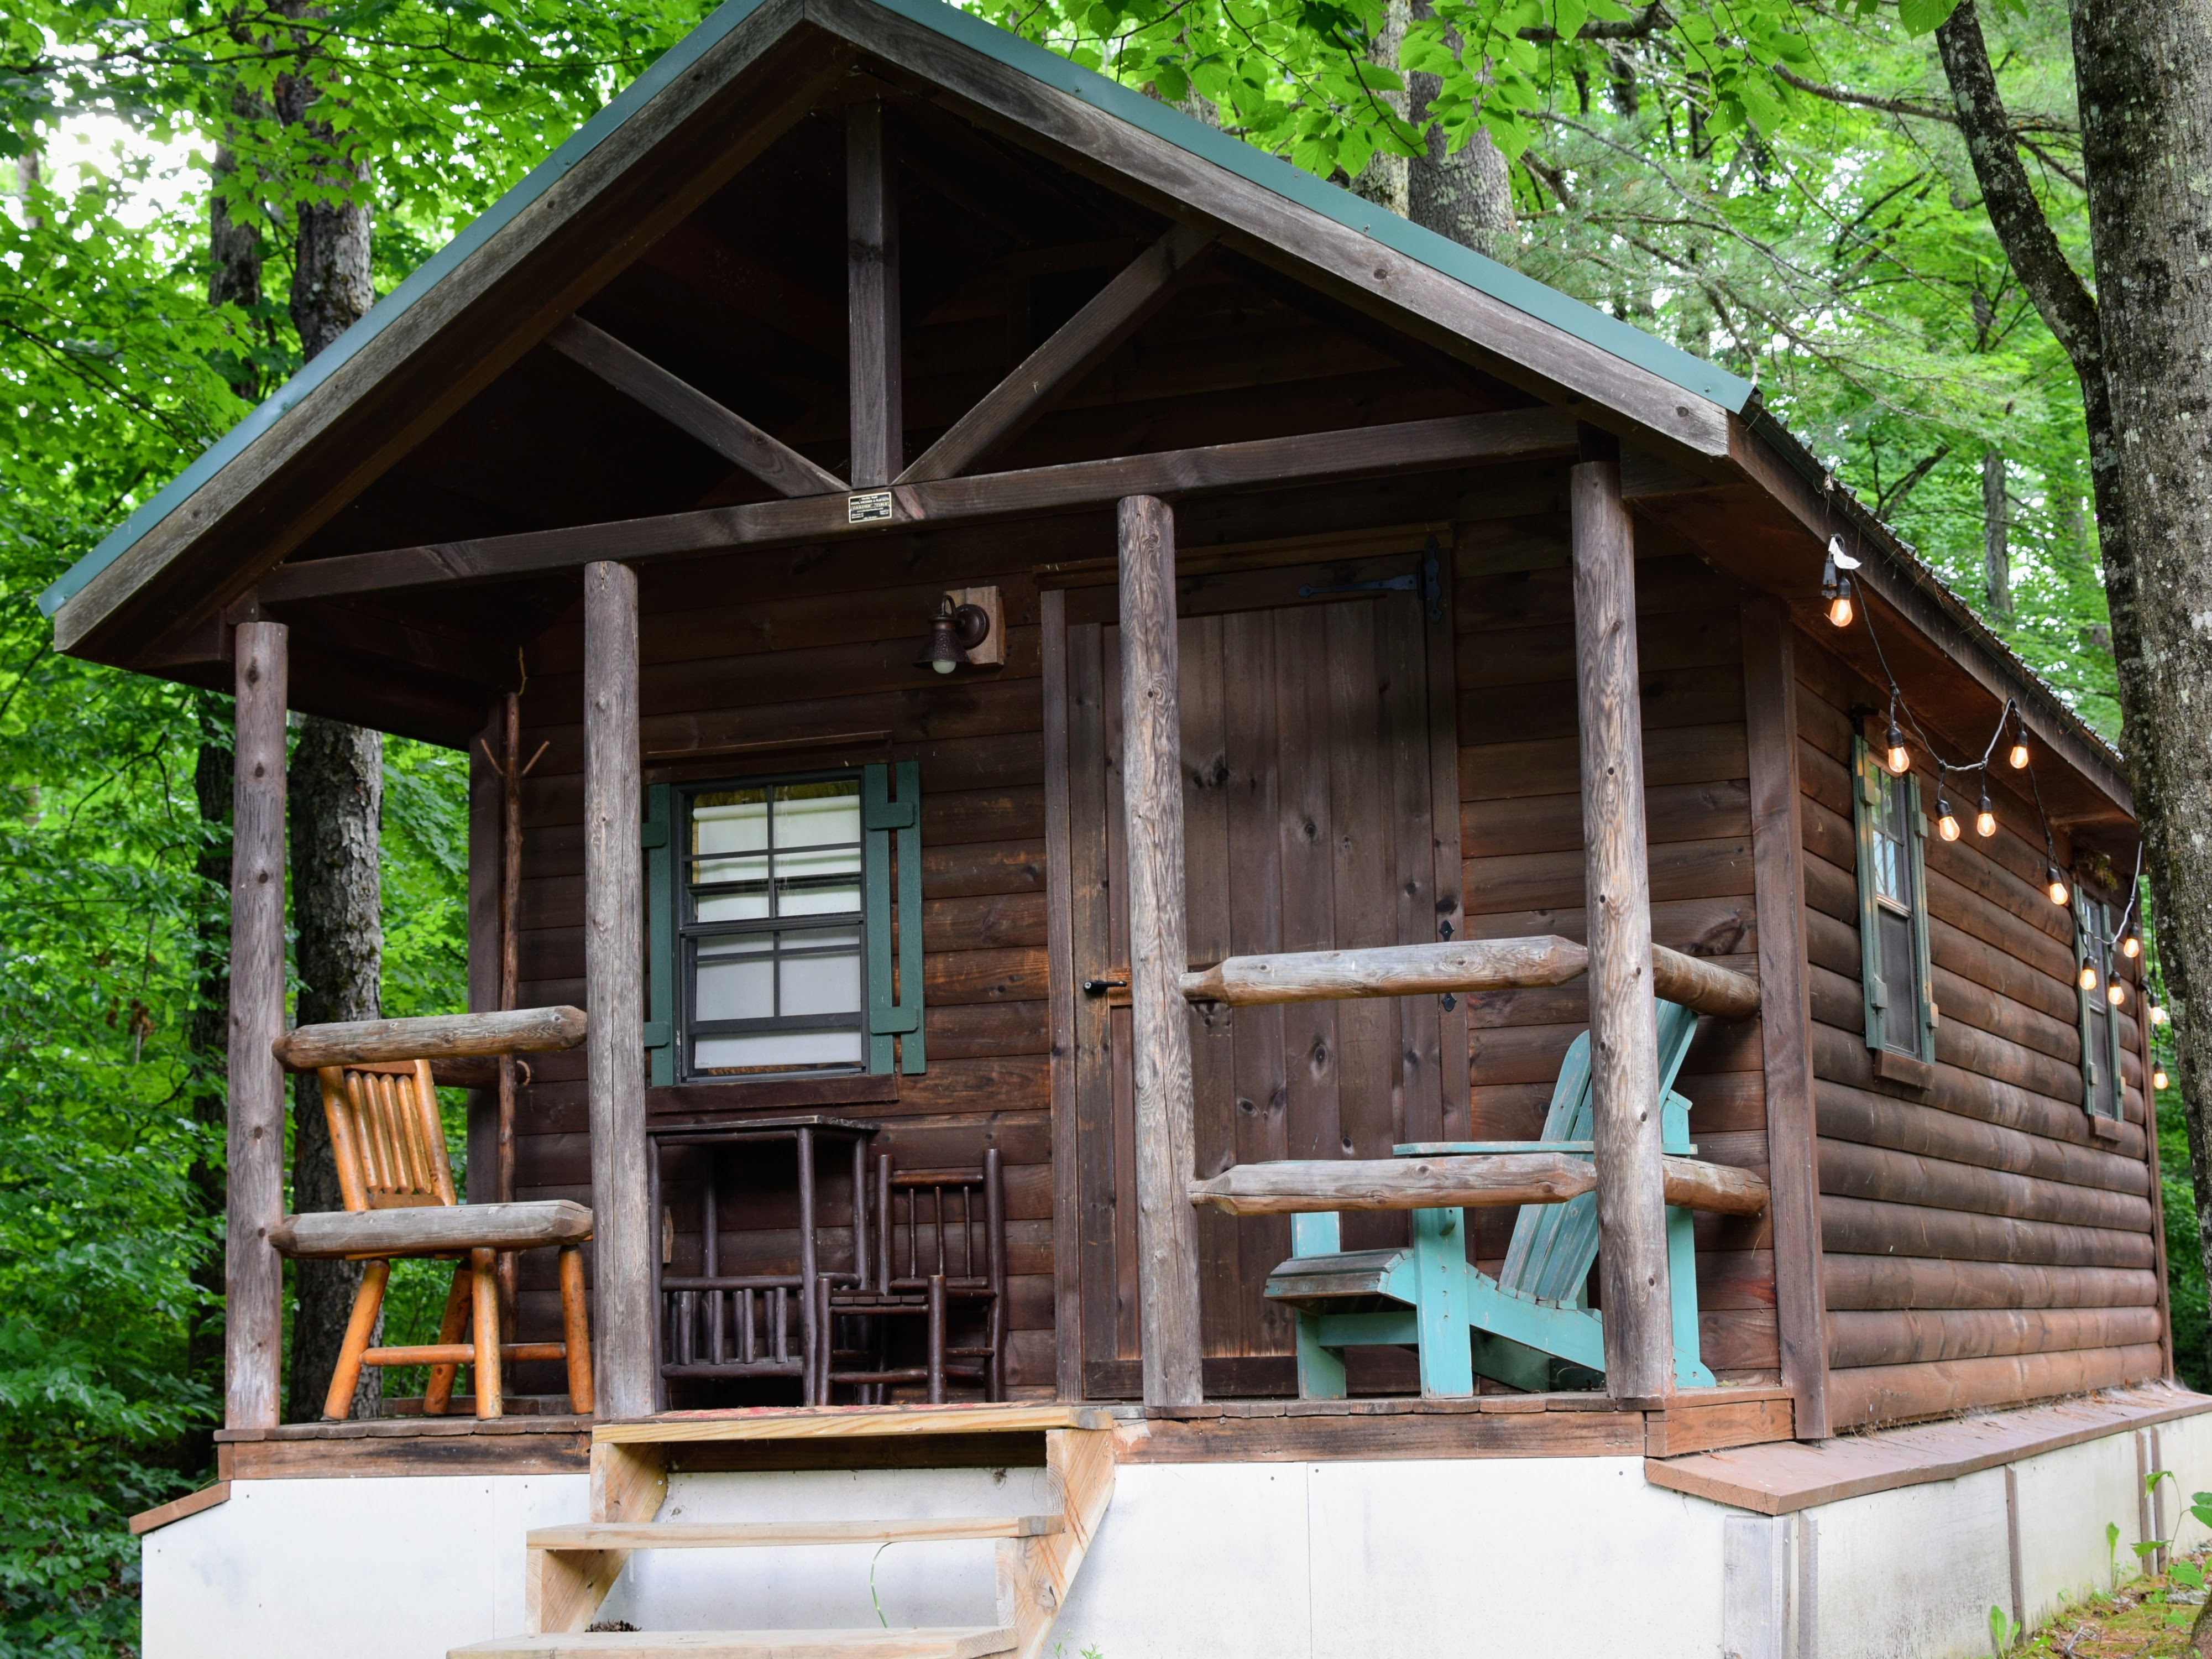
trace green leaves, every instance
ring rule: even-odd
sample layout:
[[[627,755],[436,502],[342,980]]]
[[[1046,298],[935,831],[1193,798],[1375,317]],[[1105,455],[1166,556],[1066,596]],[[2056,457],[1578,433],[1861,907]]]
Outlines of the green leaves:
[[[1931,33],[1945,21],[1960,3],[1960,0],[1899,0],[1899,15],[1900,23],[1909,34],[1917,36]]]

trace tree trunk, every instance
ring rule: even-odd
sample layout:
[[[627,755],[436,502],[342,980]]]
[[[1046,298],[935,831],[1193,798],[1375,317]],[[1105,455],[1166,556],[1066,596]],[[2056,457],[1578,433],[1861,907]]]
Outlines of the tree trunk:
[[[382,781],[382,734],[315,716],[303,718],[289,773],[291,878],[300,988],[295,1024],[374,1019],[380,1015],[381,932],[379,832]],[[295,1420],[319,1420],[363,1267],[357,1261],[296,1261],[289,1415]],[[295,1082],[292,1208],[297,1212],[343,1208],[317,1078],[306,1073]],[[380,1370],[368,1366],[356,1391],[353,1416],[375,1416],[380,1403]]]
[[[2072,31],[2109,404],[2101,467],[2116,474],[2128,521],[2124,539],[2103,531],[2103,557],[2124,718],[2124,747],[2143,827],[2164,969],[2172,1001],[2200,1235],[2212,1261],[2212,846],[2196,828],[2212,819],[2212,633],[2203,623],[2206,547],[2212,544],[2212,435],[2203,422],[2203,387],[2212,380],[2212,272],[2203,254],[2212,225],[2212,18],[2202,6],[2148,6],[2136,0],[2073,0]]]
[[[1426,137],[1426,154],[1413,159],[1408,170],[1406,212],[1416,223],[1496,260],[1511,264],[1515,250],[1516,222],[1508,165],[1486,131],[1480,129],[1457,153],[1449,153],[1443,131],[1432,127]],[[1431,104],[1442,90],[1441,77],[1418,72],[1408,77],[1413,119],[1417,125],[1427,119]],[[1415,15],[1426,18],[1431,10],[1421,3]]]
[[[1989,612],[2008,623],[2014,615],[2009,573],[2008,539],[2008,507],[2004,453],[1998,446],[1986,446],[1981,462],[1984,512],[1984,556],[1985,592]]]
[[[216,693],[202,691],[193,699],[200,737],[193,781],[203,841],[194,865],[198,881],[194,999],[187,1030],[191,1116],[201,1139],[187,1175],[194,1216],[209,1225],[212,1237],[191,1268],[191,1280],[205,1300],[189,1315],[185,1372],[222,1395],[225,1348],[225,1255],[221,1224],[227,1199],[223,1147],[227,1115],[233,757],[223,699]],[[178,1467],[189,1474],[202,1471],[213,1461],[212,1425],[188,1429],[179,1440]]]
[[[369,310],[374,298],[370,273],[371,216],[368,197],[369,162],[365,153],[338,154],[339,139],[330,123],[307,118],[322,93],[310,71],[312,49],[302,38],[302,59],[295,71],[277,76],[275,89],[276,113],[287,126],[297,126],[334,153],[312,184],[325,191],[347,190],[343,200],[304,203],[297,208],[289,309],[306,359],[313,360]],[[298,0],[281,0],[279,9],[295,18],[321,15],[321,9]]]
[[[1401,155],[1376,152],[1352,186],[1358,195],[1401,216],[1408,216],[1408,158]],[[1382,27],[1370,57],[1373,63],[1395,71],[1411,15],[1409,0],[1384,0]],[[1407,116],[1409,99],[1405,91],[1386,91],[1379,94],[1380,101],[1399,118]]]
[[[380,1006],[381,944],[380,860],[382,738],[379,733],[311,716],[303,721],[291,771],[293,887],[301,988],[296,1024],[376,1018]],[[273,100],[277,116],[334,152],[311,184],[326,191],[345,187],[344,199],[301,204],[296,210],[289,308],[306,358],[311,360],[337,340],[373,304],[368,158],[342,154],[336,128],[307,115],[322,94],[312,74],[313,47],[302,33],[295,68],[276,78]],[[297,1262],[289,1402],[295,1419],[319,1419],[362,1269],[357,1262]],[[294,1209],[302,1211],[343,1208],[317,1081],[303,1076],[295,1097]],[[355,1393],[353,1416],[374,1416],[380,1407],[381,1371],[368,1366]],[[277,9],[295,19],[322,15],[305,0],[281,0]]]

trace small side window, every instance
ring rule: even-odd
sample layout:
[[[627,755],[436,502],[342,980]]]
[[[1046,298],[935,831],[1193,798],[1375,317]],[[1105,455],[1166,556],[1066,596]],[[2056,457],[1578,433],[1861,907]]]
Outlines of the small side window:
[[[1854,739],[1855,811],[1866,1038],[1868,1047],[1931,1062],[1935,1056],[1936,1011],[1930,969],[1923,852],[1925,830],[1917,777],[1892,775],[1863,739]]]
[[[2112,904],[2083,893],[2077,882],[2074,902],[2080,1008],[2084,1108],[2091,1115],[2118,1121],[2124,1115],[2118,1026],[2106,994],[2113,975],[2115,912]]]
[[[646,824],[650,995],[645,1039],[654,1084],[839,1072],[922,1071],[918,769],[911,763],[825,773],[653,787],[647,792]]]

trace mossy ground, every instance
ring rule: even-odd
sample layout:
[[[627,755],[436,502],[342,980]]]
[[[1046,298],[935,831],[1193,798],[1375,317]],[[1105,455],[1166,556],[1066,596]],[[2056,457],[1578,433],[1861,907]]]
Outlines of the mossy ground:
[[[2098,1592],[2074,1606],[2011,1649],[2011,1654],[2064,1659],[2181,1659],[2189,1653],[2187,1637],[2199,1609],[2197,1605],[2167,1600],[2190,1593],[2185,1587],[2162,1575],[2148,1575],[2122,1583],[2116,1592]],[[2209,1572],[2209,1550],[2181,1557]]]

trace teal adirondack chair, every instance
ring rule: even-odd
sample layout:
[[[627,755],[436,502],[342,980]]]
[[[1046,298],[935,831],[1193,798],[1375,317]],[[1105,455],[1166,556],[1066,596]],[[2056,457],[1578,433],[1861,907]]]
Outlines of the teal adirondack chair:
[[[1493,1279],[1467,1261],[1464,1211],[1455,1207],[1411,1211],[1409,1244],[1380,1250],[1343,1252],[1337,1212],[1292,1216],[1293,1254],[1267,1280],[1266,1296],[1297,1310],[1297,1378],[1302,1398],[1341,1398],[1346,1393],[1343,1349],[1367,1346],[1407,1346],[1418,1348],[1422,1394],[1431,1398],[1469,1395],[1478,1372],[1520,1389],[1547,1389],[1555,1359],[1603,1372],[1601,1315],[1586,1305],[1584,1288],[1599,1249],[1595,1194],[1560,1204],[1522,1206],[1498,1277]],[[1593,1150],[1589,1036],[1585,1031],[1571,1047],[1554,1091],[1540,1141],[1415,1143],[1394,1148],[1400,1156],[1428,1156],[1559,1151],[1588,1158]],[[1684,1388],[1712,1386],[1714,1376],[1700,1359],[1692,1212],[1669,1206],[1667,1215],[1676,1382]],[[1656,1007],[1663,1145],[1668,1155],[1690,1156],[1686,1100],[1672,1087],[1698,1027],[1694,1011],[1662,1000]]]

